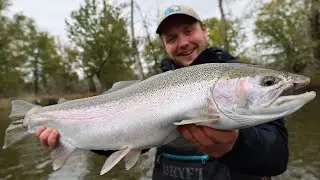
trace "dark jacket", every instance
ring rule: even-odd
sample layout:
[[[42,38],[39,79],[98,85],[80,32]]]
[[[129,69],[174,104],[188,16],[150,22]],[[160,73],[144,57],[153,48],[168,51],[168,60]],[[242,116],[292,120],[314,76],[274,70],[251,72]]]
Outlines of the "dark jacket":
[[[288,135],[283,119],[279,119],[268,123],[249,128],[239,130],[239,135],[234,147],[231,151],[222,157],[217,159],[211,158],[208,161],[204,163],[200,161],[185,161],[170,159],[161,156],[162,153],[191,156],[198,155],[204,155],[191,145],[183,146],[166,145],[157,149],[156,159],[153,174],[153,180],[168,179],[168,180],[173,179],[177,180],[182,179],[199,179],[203,180],[208,179],[213,179],[234,180],[243,179],[250,180],[261,179],[266,176],[270,177],[283,173],[287,168],[289,152],[288,151]],[[207,63],[234,63],[239,62],[227,52],[217,48],[208,48],[191,64],[193,65]],[[161,67],[162,71],[174,70],[182,67],[178,66],[170,59],[164,59],[161,63]],[[95,152],[106,155],[111,154],[101,151],[95,151]]]

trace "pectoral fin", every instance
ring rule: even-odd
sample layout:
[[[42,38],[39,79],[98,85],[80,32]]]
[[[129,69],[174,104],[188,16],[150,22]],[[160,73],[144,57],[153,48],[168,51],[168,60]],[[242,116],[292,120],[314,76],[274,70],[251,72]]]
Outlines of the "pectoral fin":
[[[172,123],[175,125],[179,125],[177,126],[182,125],[190,124],[205,123],[215,123],[219,122],[219,121],[218,117],[217,119],[198,119],[182,120],[183,121]]]
[[[211,107],[213,106],[207,105],[209,106],[204,106],[200,108],[195,108],[185,114],[185,120],[181,120],[183,121],[172,123],[175,125],[184,125],[188,124],[207,123],[216,123],[219,121],[220,117],[219,113],[213,108]]]
[[[131,150],[130,148],[125,148],[127,149],[123,149],[115,152],[110,155],[105,162],[100,172],[100,175],[102,175],[106,173],[111,169],[117,164],[118,164],[120,160],[126,156]]]

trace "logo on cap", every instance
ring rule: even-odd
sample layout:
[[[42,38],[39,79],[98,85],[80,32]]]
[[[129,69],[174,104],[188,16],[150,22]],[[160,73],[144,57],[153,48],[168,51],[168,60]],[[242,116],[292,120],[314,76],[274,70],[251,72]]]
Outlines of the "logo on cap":
[[[167,9],[165,12],[165,16],[169,16],[168,15],[176,12],[180,12],[181,10],[179,6],[172,6],[168,8]]]

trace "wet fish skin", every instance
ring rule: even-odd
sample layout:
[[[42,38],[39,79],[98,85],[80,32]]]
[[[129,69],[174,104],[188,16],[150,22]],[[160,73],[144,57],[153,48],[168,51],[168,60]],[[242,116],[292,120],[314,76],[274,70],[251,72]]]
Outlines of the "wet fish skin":
[[[236,82],[248,79],[247,77],[273,76],[282,78],[288,89],[297,88],[293,84],[308,84],[311,79],[298,75],[245,64],[228,63],[226,64],[207,64],[188,67],[160,74],[136,83],[130,83],[126,86],[118,86],[117,90],[110,89],[107,93],[92,97],[62,102],[56,105],[41,107],[22,101],[13,101],[11,117],[14,121],[6,131],[6,135],[4,148],[8,147],[15,142],[22,139],[29,133],[35,133],[36,129],[41,125],[57,129],[60,135],[59,147],[52,151],[53,166],[55,170],[60,168],[76,148],[88,150],[117,150],[106,161],[101,171],[101,175],[107,172],[122,159],[126,161],[127,169],[131,168],[137,160],[142,149],[147,148],[158,147],[170,142],[179,137],[175,123],[192,123],[209,126],[219,129],[227,129],[242,128],[251,126],[278,118],[274,117],[270,118],[265,114],[258,117],[260,109],[248,109],[256,119],[250,118],[250,114],[242,114],[241,109],[234,109],[229,107],[230,101],[223,99],[219,101],[213,98],[212,92],[219,92],[214,87],[223,87],[224,81],[238,89],[237,85],[228,79],[240,78]],[[294,111],[288,113],[292,113],[314,98],[315,92],[311,92],[301,97],[298,106],[293,103]],[[260,92],[271,92],[275,90],[271,88]],[[212,114],[208,110],[208,101],[211,105]],[[204,121],[198,123],[199,119]]]

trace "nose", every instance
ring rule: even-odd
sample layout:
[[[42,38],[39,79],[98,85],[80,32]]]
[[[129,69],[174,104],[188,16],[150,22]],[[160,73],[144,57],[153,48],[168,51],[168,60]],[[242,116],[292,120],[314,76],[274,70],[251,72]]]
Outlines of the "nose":
[[[182,35],[181,37],[180,35],[179,42],[179,48],[184,49],[188,48],[189,44],[189,42],[188,37]]]

